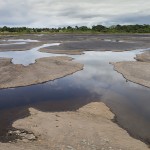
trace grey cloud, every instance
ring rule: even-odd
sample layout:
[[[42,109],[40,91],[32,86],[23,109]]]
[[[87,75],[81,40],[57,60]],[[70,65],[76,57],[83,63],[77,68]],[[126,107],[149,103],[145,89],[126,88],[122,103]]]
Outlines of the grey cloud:
[[[150,15],[146,15],[142,14],[138,13],[140,14],[130,14],[117,17],[111,18],[107,24],[109,23],[112,24],[120,24],[118,23],[127,24],[150,24]]]
[[[59,27],[71,25],[72,26],[78,25],[79,26],[84,25],[91,26],[95,24],[111,25],[114,24],[129,24],[127,23],[136,24],[150,24],[150,12],[149,8],[150,4],[150,1],[142,0],[113,0],[78,0],[74,1],[68,0],[28,0],[24,1],[16,0],[0,0],[0,27],[5,25],[10,26],[17,26],[40,27]]]

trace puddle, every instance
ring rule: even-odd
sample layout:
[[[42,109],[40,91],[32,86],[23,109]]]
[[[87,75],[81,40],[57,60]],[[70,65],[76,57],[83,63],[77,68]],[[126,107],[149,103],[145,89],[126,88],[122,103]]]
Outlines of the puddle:
[[[134,42],[128,41],[115,39],[103,39],[104,41],[109,42],[115,42],[124,43],[122,42],[127,43],[136,43]]]
[[[40,42],[37,40],[25,39],[10,39],[6,41],[17,42]]]
[[[33,107],[39,110],[44,111],[64,111],[75,110],[91,102],[96,101],[101,101],[107,104],[116,115],[117,121],[121,126],[129,131],[129,133],[133,135],[137,138],[141,139],[150,143],[150,89],[131,82],[127,82],[122,75],[113,70],[113,66],[108,62],[129,61],[135,61],[134,59],[135,55],[140,53],[144,50],[140,49],[139,50],[120,52],[113,52],[109,51],[103,52],[88,51],[83,55],[70,55],[78,62],[84,64],[84,70],[78,72],[72,75],[59,79],[42,84],[34,85],[26,87],[15,88],[11,89],[6,89],[0,90],[0,110],[8,110],[12,108],[17,108],[23,106]],[[45,44],[27,51],[14,52],[0,52],[0,57],[13,58],[12,61],[15,64],[20,64],[27,65],[35,62],[35,59],[43,57],[58,56],[63,56],[59,54],[54,54],[42,53],[38,51],[41,48],[51,46],[56,46],[60,43],[56,43],[54,44]]]
[[[43,34],[37,34],[36,36],[37,36],[41,37],[45,35]]]
[[[21,64],[25,66],[29,66],[27,65],[31,64],[35,63],[35,60],[41,58],[54,56],[58,56],[58,54],[53,54],[41,52],[38,51],[39,49],[44,48],[51,46],[57,46],[61,44],[59,43],[55,43],[51,44],[44,44],[41,46],[36,47],[31,49],[32,50],[20,51],[14,51],[0,52],[0,57],[5,58],[12,58],[12,63],[15,64]]]
[[[11,45],[22,45],[32,42],[41,42],[37,40],[25,39],[10,39],[8,40],[1,40],[1,41],[6,43],[1,43],[0,45],[4,46]],[[10,42],[11,42],[11,43],[10,44]],[[12,44],[12,42],[13,42],[13,43]]]

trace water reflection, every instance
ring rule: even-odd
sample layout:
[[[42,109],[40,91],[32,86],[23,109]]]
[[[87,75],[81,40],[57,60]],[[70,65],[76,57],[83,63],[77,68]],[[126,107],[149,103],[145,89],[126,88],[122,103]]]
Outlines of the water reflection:
[[[51,46],[57,46],[61,43],[54,43],[52,44],[44,44],[41,46],[36,47],[31,49],[32,50],[20,51],[14,51],[0,52],[0,57],[7,58],[12,58],[12,63],[15,64],[21,64],[25,66],[29,65],[30,64],[35,63],[35,60],[41,58],[53,56],[58,56],[58,54],[53,54],[40,52],[38,51],[39,49]]]
[[[134,61],[135,54],[139,54],[143,50],[139,49],[134,51],[116,52],[95,52],[93,51],[87,52],[83,55],[75,56],[71,56],[78,62],[84,64],[84,70],[71,75],[64,78],[42,84],[25,87],[18,88],[14,89],[8,89],[0,90],[0,109],[12,108],[13,107],[25,106],[26,105],[44,111],[60,111],[75,110],[84,105],[90,102],[95,101],[102,101],[106,103],[117,116],[117,120],[121,126],[122,126],[137,137],[150,141],[150,89],[131,82],[126,82],[122,75],[113,70],[113,66],[109,62],[128,61]],[[37,47],[39,48],[32,49],[32,52],[42,47]],[[19,52],[17,55],[19,56]]]
[[[4,46],[11,45],[22,45],[32,42],[40,42],[38,40],[24,39],[11,39],[7,40],[1,40],[2,42],[6,42],[4,43],[0,43],[0,45]],[[12,44],[12,42],[13,42],[13,43]]]

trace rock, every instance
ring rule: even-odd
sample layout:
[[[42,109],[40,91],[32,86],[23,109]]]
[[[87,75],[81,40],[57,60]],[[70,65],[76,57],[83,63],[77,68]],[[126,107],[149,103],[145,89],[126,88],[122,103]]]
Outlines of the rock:
[[[71,146],[67,146],[67,149],[72,150],[76,150]]]
[[[84,138],[81,142],[84,144],[88,143],[87,142]]]
[[[13,132],[18,135],[22,132],[18,130],[17,130]]]
[[[32,134],[28,134],[24,135],[24,139],[25,138],[29,140],[36,140],[36,137]]]
[[[22,139],[22,141],[26,143],[30,141],[27,139]]]

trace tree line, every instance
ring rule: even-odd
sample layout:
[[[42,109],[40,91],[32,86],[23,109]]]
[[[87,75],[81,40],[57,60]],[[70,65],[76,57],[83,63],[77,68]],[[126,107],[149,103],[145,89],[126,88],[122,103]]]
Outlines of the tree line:
[[[0,33],[93,33],[91,32],[96,33],[150,33],[150,25],[144,24],[146,25],[141,25],[135,24],[137,25],[116,25],[108,27],[101,25],[95,25],[90,28],[91,27],[83,26],[77,26],[73,27],[69,26],[68,27],[50,28],[36,28],[18,27],[11,27],[3,26],[5,27],[0,27]]]

